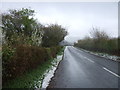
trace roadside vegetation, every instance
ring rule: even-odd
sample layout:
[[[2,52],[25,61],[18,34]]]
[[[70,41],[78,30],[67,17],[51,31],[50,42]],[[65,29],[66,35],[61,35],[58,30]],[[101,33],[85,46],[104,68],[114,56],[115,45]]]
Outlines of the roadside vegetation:
[[[49,70],[53,65],[53,63],[51,63],[56,61],[57,63],[57,60],[52,58],[48,60],[37,66],[37,68],[29,69],[31,70],[27,71],[21,75],[20,75],[17,77],[13,79],[9,80],[9,82],[5,84],[3,88],[42,88],[42,86],[43,80],[45,76],[44,77],[44,73],[46,73],[46,71],[50,71]],[[63,47],[59,52],[58,54],[57,52],[57,55],[61,55],[63,52],[65,47]]]
[[[7,89],[6,85],[7,86],[9,87],[9,85],[12,81],[16,82],[20,82],[18,86],[21,85],[24,87],[26,83],[24,82],[30,83],[34,81],[32,81],[28,82],[30,78],[34,80],[35,79],[33,79],[36,73],[37,77],[40,77],[41,73],[43,73],[43,71],[49,67],[50,62],[51,62],[61,50],[64,47],[60,46],[59,47],[59,42],[61,42],[67,34],[67,30],[60,25],[56,24],[51,24],[47,26],[47,27],[41,24],[35,19],[34,20],[34,15],[35,11],[34,10],[22,8],[21,10],[10,10],[6,13],[3,13],[2,16],[2,24],[3,22],[2,29],[2,36],[3,34],[2,41],[2,83],[4,88],[4,85]],[[19,80],[20,77],[24,77]],[[28,72],[32,72],[30,73],[28,75]],[[21,81],[22,84],[20,84]],[[16,86],[15,86],[16,88],[18,87]],[[26,84],[29,85],[31,84]]]
[[[120,38],[113,38],[109,36],[106,32],[102,31],[101,30],[97,28],[92,28],[94,29],[90,32],[90,36],[87,36],[83,39],[77,41],[79,42],[75,43],[74,42],[74,46],[78,46],[77,47],[92,51],[96,52],[107,53],[113,55],[115,55],[120,56],[120,48],[117,46],[120,44],[119,40],[120,42]]]

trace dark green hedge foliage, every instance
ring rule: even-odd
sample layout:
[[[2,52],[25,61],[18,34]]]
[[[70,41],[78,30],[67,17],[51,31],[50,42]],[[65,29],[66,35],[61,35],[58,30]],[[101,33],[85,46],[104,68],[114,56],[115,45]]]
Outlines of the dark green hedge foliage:
[[[2,57],[3,61],[2,59],[3,63],[3,69],[2,73],[3,71],[2,75],[3,79],[3,84],[7,82],[8,80],[13,79],[24,74],[26,72],[31,70],[35,68],[37,68],[37,66],[40,66],[43,62],[47,62],[46,61],[56,57],[56,55],[61,49],[61,47],[59,46],[47,48],[39,47],[30,46],[26,45],[20,45],[16,47],[15,48],[17,49],[13,49],[12,47],[3,46],[3,55]]]

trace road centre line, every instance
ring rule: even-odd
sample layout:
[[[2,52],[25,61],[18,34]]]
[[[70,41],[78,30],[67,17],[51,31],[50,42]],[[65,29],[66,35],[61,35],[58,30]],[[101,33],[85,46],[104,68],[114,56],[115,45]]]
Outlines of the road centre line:
[[[120,76],[115,73],[104,67],[102,68],[115,76],[120,78]]]
[[[84,58],[93,63],[96,63],[94,61],[86,57],[84,57]]]
[[[115,76],[119,78],[120,78],[120,76],[115,73],[104,67],[102,67],[102,68]],[[93,63],[96,63],[94,61],[86,57],[84,57],[85,59]]]
[[[115,73],[104,67],[102,67],[102,68],[115,76],[119,78],[120,78],[120,76]],[[94,61],[92,61],[92,60],[85,57],[84,58],[88,60],[89,60],[89,61],[94,63]]]

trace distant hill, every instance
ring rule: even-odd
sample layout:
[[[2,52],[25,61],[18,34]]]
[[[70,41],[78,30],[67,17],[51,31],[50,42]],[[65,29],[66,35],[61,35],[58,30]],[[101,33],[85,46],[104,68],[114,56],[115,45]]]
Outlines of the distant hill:
[[[71,43],[65,40],[64,40],[60,42],[59,45],[64,46],[73,46],[73,43]]]

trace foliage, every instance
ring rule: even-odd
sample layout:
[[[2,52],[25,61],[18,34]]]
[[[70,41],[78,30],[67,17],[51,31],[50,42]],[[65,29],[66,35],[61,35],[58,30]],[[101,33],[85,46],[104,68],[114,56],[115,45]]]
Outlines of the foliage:
[[[36,68],[32,70],[29,72],[24,73],[24,75],[21,75],[21,76],[9,81],[10,82],[4,84],[6,85],[3,86],[3,90],[5,88],[33,88],[31,89],[35,88],[35,86],[39,88],[40,88],[41,82],[43,77],[43,73],[48,69],[49,69],[49,68],[52,64],[51,65],[52,59],[49,60],[40,65]]]
[[[15,48],[13,48],[9,46],[4,46],[3,48],[2,46],[2,51],[3,52],[2,55],[3,53],[2,57],[4,58],[1,58],[5,61],[6,61],[13,56],[15,52]]]
[[[19,10],[9,10],[9,12],[7,13],[3,13],[2,15],[2,19],[3,27],[2,25],[3,31],[3,32],[5,35],[5,40],[6,40],[8,44],[12,44],[13,45],[18,43],[18,45],[21,41],[21,44],[24,44],[28,42],[30,44],[36,44],[37,46],[40,44],[36,43],[37,39],[38,41],[41,40],[42,31],[41,27],[42,29],[42,25],[37,22],[33,17],[34,13],[34,10],[28,9],[21,8],[23,9]],[[34,38],[32,37],[35,36]]]
[[[54,59],[50,59],[48,60],[42,64],[40,65],[36,68],[28,72],[24,73],[24,75],[21,75],[21,76],[14,79],[10,81],[8,82],[10,83],[6,83],[3,87],[3,89],[6,88],[36,88],[34,87],[40,88],[41,84],[42,84],[42,80],[44,77],[43,73],[50,68],[53,64],[50,62],[53,62]],[[63,47],[59,47],[60,51],[58,52],[60,53],[64,51],[64,48]],[[50,48],[45,48],[48,50],[46,51],[50,50]]]
[[[44,47],[57,46],[59,43],[60,42],[63,40],[65,39],[63,38],[67,35],[67,31],[63,28],[61,28],[63,27],[57,24],[53,25],[54,24],[47,26],[49,27],[44,27],[43,32],[44,30],[44,33],[42,39],[42,46]]]
[[[90,33],[92,37],[93,38],[89,37],[88,36],[81,40],[78,40],[78,42],[74,44],[76,46],[84,49],[100,52],[105,52],[111,54],[119,55],[118,51],[119,53],[118,46],[118,38],[110,38],[107,34],[106,32],[102,31],[100,31],[100,30],[96,28],[97,29],[93,28],[93,31]]]
[[[54,26],[53,24],[46,27],[38,22],[37,20],[33,18],[35,10],[27,9],[22,8],[21,10],[9,10],[9,12],[5,13],[2,14],[2,20],[3,26],[2,24],[3,34],[3,44],[2,49],[3,47],[2,56],[2,64],[3,68],[2,69],[2,73],[3,85],[10,80],[12,80],[16,78],[17,77],[19,77],[28,71],[29,71],[36,68],[46,62],[52,58],[54,58],[61,48],[60,46],[56,46],[58,45],[60,41],[64,40],[64,38],[67,34],[67,32],[62,26],[55,24]],[[42,42],[42,47],[41,45]],[[45,48],[46,47],[48,48]]]
[[[4,62],[4,60],[6,63],[3,63],[3,66],[4,66],[3,73],[3,85],[9,80],[10,80],[22,75],[28,71],[29,71],[36,68],[41,65],[45,62],[57,56],[55,55],[61,50],[61,47],[44,48],[42,48],[33,46],[19,45],[18,47],[17,45],[15,52],[12,56],[13,57],[10,57],[6,55],[6,51],[5,53],[3,53],[3,62]],[[7,50],[7,48],[5,48],[7,52],[9,52],[11,48],[10,47],[8,51]],[[6,58],[7,57],[7,58],[8,59],[4,59]],[[57,51],[58,49],[59,51]],[[8,61],[6,61],[5,60],[6,60]]]

